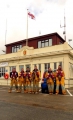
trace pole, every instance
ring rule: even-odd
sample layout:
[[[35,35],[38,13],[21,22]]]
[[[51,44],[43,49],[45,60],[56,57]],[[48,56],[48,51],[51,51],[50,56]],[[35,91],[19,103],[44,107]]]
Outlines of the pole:
[[[65,8],[64,11],[64,33],[65,31],[64,38],[66,42],[66,23],[65,12]]]
[[[27,26],[26,30],[27,28],[26,33],[26,46],[28,46],[28,8],[27,10]]]
[[[65,12],[65,8],[64,11],[64,26],[63,26],[62,27],[60,22],[60,28],[63,28],[64,27],[64,32],[63,31],[64,37],[65,42],[66,40],[66,23]]]
[[[6,19],[6,25],[5,36],[5,44],[6,46],[6,42],[7,34],[7,17]]]
[[[6,46],[7,35],[7,15],[6,18],[6,22],[5,26],[6,24],[5,28],[6,26],[5,31],[5,44]],[[7,11],[9,7],[9,6],[8,4],[7,7]],[[5,48],[5,54],[6,52],[6,47]]]

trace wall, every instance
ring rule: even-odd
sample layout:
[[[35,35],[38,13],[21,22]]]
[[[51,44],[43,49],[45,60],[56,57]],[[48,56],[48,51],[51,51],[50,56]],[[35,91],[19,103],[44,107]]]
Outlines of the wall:
[[[59,43],[63,44],[65,41],[60,38],[60,36],[56,35],[56,39],[57,43],[55,44],[61,44]]]
[[[6,54],[7,54],[12,52],[11,49],[12,46],[7,46],[6,49]]]

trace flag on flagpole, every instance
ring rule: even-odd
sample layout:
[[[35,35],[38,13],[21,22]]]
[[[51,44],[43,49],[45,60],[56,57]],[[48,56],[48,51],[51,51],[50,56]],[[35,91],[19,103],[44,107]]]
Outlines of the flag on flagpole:
[[[28,46],[28,15],[31,19],[35,20],[35,16],[30,12],[29,12],[27,8],[27,28],[26,32],[27,30],[26,35],[26,46]]]
[[[32,13],[28,12],[28,16],[32,19],[35,19],[35,17]]]

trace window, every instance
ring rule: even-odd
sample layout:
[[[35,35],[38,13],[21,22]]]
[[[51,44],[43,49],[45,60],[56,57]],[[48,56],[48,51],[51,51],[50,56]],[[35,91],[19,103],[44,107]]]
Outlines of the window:
[[[12,52],[17,52],[17,50],[16,46],[12,47],[13,51],[12,49]]]
[[[19,71],[21,71],[22,67],[24,70],[24,65],[19,65]]]
[[[41,48],[41,41],[38,41],[38,48]]]
[[[47,70],[47,62],[45,65],[45,70]]]
[[[12,47],[12,54],[14,51],[14,47]]]
[[[15,68],[16,70],[16,66],[10,66],[10,72],[12,72],[12,69]]]
[[[31,65],[29,64],[27,65],[26,66],[25,71],[27,67],[29,67],[31,71]]]
[[[60,64],[62,68],[62,62],[59,62],[59,66]]]
[[[16,51],[16,52],[20,49],[20,45],[15,47]]]
[[[48,63],[48,68],[50,68],[50,63]]]
[[[38,64],[38,70],[42,71],[41,70],[41,64]]]
[[[49,67],[50,69],[50,63],[45,63],[44,66],[44,70],[48,70]]]
[[[38,48],[49,47],[47,46],[52,46],[52,39],[48,39],[46,40],[38,41]]]
[[[54,66],[54,70],[58,69],[57,68],[57,63],[55,61]]]
[[[16,45],[18,46],[13,46],[12,49],[12,53],[15,52],[17,52],[21,47],[22,49],[22,45]]]
[[[46,48],[49,44],[49,40],[45,40],[45,46]]]
[[[52,39],[49,39],[49,46],[52,46]]]
[[[6,71],[5,72],[5,67],[1,67],[0,70],[0,77],[3,77]]]
[[[20,45],[20,48],[22,48],[22,45]]]
[[[36,64],[34,64],[34,67],[38,65]]]
[[[45,47],[45,41],[41,41],[41,46],[44,47]]]

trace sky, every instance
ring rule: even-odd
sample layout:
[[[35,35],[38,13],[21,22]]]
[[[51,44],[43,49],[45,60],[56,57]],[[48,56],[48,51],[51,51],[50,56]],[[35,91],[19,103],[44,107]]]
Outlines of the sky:
[[[0,54],[3,54],[2,50],[5,50],[5,46],[3,45],[17,41],[22,40],[27,38],[27,9],[33,14],[35,15],[35,20],[33,20],[30,18],[28,18],[28,38],[37,36],[47,34],[57,32],[63,39],[64,37],[63,32],[65,27],[60,28],[60,22],[62,27],[63,26],[64,26],[64,11],[65,9],[66,23],[66,40],[73,48],[73,15],[73,0],[0,0]],[[72,39],[72,41],[69,43],[68,40],[71,39]],[[5,34],[6,32],[6,36],[5,38]],[[5,39],[6,37],[6,41],[5,43]],[[7,20],[7,23],[6,22]],[[7,28],[6,26],[7,25]]]

